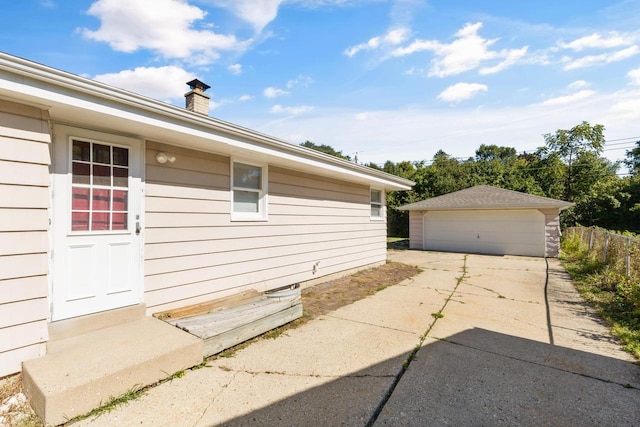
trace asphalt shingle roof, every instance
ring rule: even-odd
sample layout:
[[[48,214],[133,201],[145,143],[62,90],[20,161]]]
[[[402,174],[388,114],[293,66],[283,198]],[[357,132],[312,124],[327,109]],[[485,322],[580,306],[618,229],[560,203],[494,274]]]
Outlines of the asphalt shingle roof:
[[[443,195],[400,207],[399,210],[453,210],[476,209],[514,209],[537,208],[557,208],[561,209],[573,206],[570,202],[513,191],[485,185],[480,185]]]

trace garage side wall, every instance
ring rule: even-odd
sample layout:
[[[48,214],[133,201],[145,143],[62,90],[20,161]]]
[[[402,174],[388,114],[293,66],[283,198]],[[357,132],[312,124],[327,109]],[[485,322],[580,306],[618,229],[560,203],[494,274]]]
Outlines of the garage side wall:
[[[410,249],[416,249],[420,250],[424,249],[424,211],[410,211],[409,214],[409,239]]]
[[[0,377],[20,371],[22,361],[44,355],[48,338],[47,320],[48,264],[49,193],[50,137],[47,112],[36,108],[0,100]]]
[[[371,220],[369,187],[272,166],[268,167],[268,219],[264,221],[231,221],[230,180],[230,161],[228,157],[185,149],[148,141],[146,146],[145,253],[145,300],[148,314],[216,299],[248,289],[264,291],[367,265],[384,262],[386,258],[386,221]],[[176,155],[175,163],[158,164],[154,158],[161,151]]]
[[[559,215],[559,209],[539,209],[539,211],[545,215],[545,257],[558,257],[560,249],[560,239],[561,235]]]

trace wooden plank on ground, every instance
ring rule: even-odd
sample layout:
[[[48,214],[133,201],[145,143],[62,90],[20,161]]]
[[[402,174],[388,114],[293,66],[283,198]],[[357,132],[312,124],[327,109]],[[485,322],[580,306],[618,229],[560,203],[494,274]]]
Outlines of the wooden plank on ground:
[[[205,340],[223,333],[240,328],[244,325],[249,324],[284,310],[300,303],[300,297],[294,299],[282,301],[276,301],[266,298],[262,300],[242,305],[229,309],[214,312],[202,315],[185,318],[169,322],[186,331]]]
[[[261,334],[290,322],[302,316],[302,304],[299,303],[291,307],[237,328],[204,340],[204,357],[208,357]]]
[[[169,321],[192,316],[196,316],[208,313],[217,310],[221,310],[256,301],[262,298],[262,293],[255,290],[249,290],[243,292],[207,302],[191,305],[176,309],[154,313],[153,316],[159,319]]]

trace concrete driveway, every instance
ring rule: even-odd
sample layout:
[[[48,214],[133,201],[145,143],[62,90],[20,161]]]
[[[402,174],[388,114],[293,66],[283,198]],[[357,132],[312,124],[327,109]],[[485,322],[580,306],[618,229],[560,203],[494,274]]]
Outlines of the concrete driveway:
[[[417,425],[637,425],[640,419],[640,367],[621,349],[590,310],[582,303],[557,260],[549,260],[549,276],[545,259],[405,251],[389,252],[390,260],[417,265],[424,270],[420,275],[288,332],[275,339],[259,341],[230,357],[211,361],[209,365],[151,389],[144,396],[99,417],[82,421],[78,425],[179,425],[200,426],[223,425],[309,426]]]

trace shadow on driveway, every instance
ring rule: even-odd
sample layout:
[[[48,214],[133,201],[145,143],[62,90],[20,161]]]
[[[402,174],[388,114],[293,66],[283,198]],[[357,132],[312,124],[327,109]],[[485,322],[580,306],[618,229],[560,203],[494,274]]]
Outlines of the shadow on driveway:
[[[450,336],[444,340],[432,340],[420,349],[374,423],[371,419],[394,379],[368,376],[371,367],[283,400],[229,422],[224,425],[305,426],[332,425],[354,426],[369,425],[419,426],[434,425],[558,425],[566,426],[611,425],[637,425],[640,415],[640,367],[630,362],[476,328]],[[381,363],[398,366],[398,374],[402,369],[404,358],[398,357]]]

